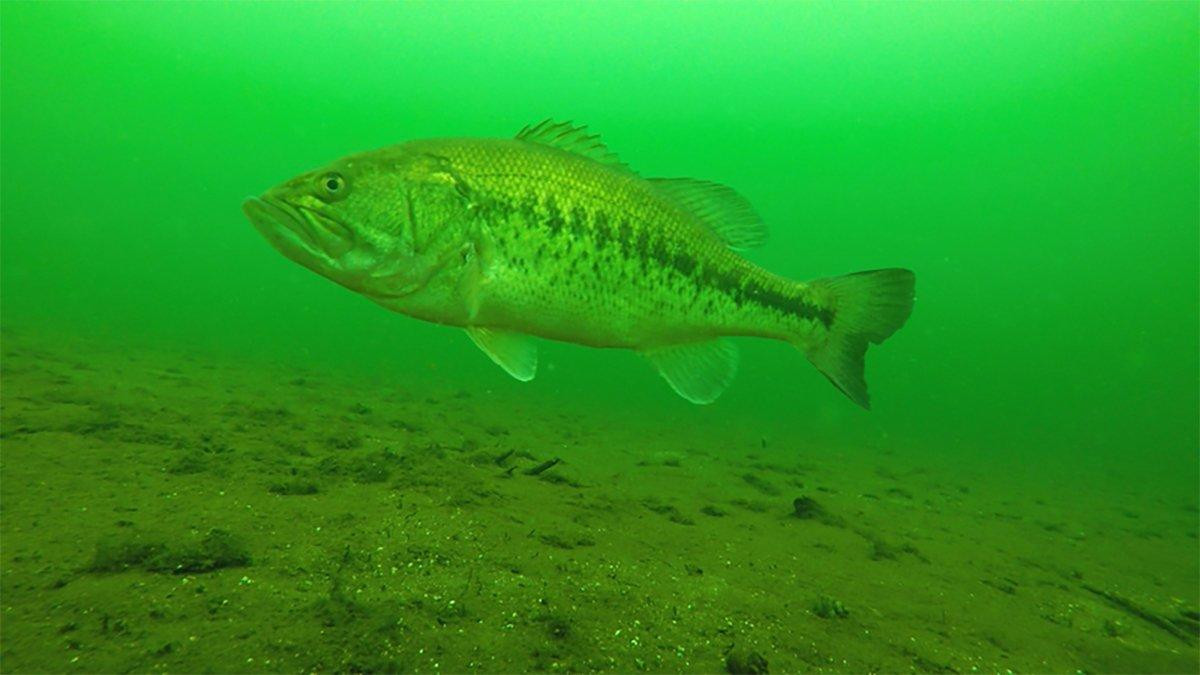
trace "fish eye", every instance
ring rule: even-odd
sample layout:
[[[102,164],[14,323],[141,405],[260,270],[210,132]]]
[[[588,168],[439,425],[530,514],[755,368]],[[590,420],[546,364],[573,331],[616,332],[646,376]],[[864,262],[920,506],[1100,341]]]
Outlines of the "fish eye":
[[[346,182],[343,176],[335,172],[330,172],[322,176],[319,180],[320,189],[330,198],[340,198],[344,196],[346,192]]]

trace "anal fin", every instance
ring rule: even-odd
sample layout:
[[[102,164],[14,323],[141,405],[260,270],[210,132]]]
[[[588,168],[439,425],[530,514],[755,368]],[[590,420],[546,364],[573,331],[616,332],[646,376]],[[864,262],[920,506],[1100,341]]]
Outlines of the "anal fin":
[[[517,380],[528,381],[535,377],[537,366],[537,346],[532,337],[519,333],[478,327],[471,327],[466,329],[468,335],[472,340],[489,358]]]
[[[652,363],[667,382],[680,396],[695,404],[709,404],[716,400],[732,381],[737,372],[738,352],[734,343],[724,339],[706,341],[651,349],[642,352]]]

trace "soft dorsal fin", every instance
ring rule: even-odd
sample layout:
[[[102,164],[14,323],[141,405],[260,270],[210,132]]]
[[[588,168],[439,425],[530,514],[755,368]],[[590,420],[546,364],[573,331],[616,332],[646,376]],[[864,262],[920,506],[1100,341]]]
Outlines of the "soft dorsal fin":
[[[466,328],[467,333],[474,343],[497,364],[512,376],[521,381],[529,381],[535,377],[537,366],[537,346],[533,339],[523,334],[477,327]]]
[[[674,203],[692,214],[707,226],[731,248],[738,250],[754,248],[764,243],[767,238],[766,226],[748,201],[731,188],[713,182],[684,178],[649,178],[657,190]]]
[[[517,140],[540,144],[576,154],[610,166],[628,169],[628,166],[621,162],[617,155],[609,150],[601,140],[598,134],[589,133],[585,125],[575,126],[572,121],[559,122],[547,119],[536,124],[526,126],[516,136]]]
[[[712,340],[647,350],[643,353],[678,394],[692,403],[709,404],[716,400],[732,381],[737,372],[738,354],[736,346],[726,339]]]

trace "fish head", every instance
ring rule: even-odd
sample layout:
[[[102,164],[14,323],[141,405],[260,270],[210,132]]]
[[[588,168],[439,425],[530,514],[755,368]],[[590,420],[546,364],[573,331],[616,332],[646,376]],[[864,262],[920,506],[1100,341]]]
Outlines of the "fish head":
[[[380,150],[342,159],[284,182],[242,203],[243,211],[252,224],[267,241],[287,258],[352,290],[376,298],[400,295],[420,277],[408,221],[409,210],[404,200],[406,179],[403,171],[397,171],[397,157]]]

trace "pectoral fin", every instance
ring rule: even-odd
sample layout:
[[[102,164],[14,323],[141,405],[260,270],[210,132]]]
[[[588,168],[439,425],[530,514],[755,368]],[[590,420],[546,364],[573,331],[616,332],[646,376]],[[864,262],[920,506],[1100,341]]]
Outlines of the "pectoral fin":
[[[709,341],[645,350],[644,354],[678,394],[692,403],[709,404],[716,400],[731,382],[736,374],[738,359],[737,347],[727,340],[718,339]]]
[[[521,381],[529,381],[535,377],[537,366],[537,345],[529,336],[518,333],[476,327],[466,328],[468,336],[493,361],[515,378]]]

